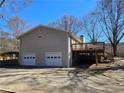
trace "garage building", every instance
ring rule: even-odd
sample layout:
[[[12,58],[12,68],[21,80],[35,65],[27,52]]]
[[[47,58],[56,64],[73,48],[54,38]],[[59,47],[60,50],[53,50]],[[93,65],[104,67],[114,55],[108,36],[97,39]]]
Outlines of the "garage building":
[[[38,25],[38,26],[26,32],[20,36],[18,38],[20,42],[19,62],[20,65],[31,66],[47,66],[70,67],[72,64],[72,52],[71,47],[72,43],[82,43],[82,40],[78,38],[72,33],[65,31],[54,28],[49,27],[41,25]]]

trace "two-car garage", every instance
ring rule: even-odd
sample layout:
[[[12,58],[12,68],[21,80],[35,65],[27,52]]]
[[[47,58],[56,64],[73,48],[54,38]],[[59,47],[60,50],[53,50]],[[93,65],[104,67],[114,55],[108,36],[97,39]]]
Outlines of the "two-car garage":
[[[40,25],[36,27],[35,27],[28,31],[22,34],[22,35],[18,37],[20,46],[19,49],[19,54],[20,52],[19,59],[19,63],[20,65],[29,66],[34,66],[49,67],[70,67],[71,65],[71,44],[71,38],[74,38],[75,41],[75,36],[72,35],[66,31],[60,30],[58,29],[45,26]]]
[[[62,66],[62,53],[60,52],[45,52],[44,59],[45,63],[44,61],[45,65],[46,66]],[[37,57],[35,53],[24,53],[22,57],[22,64],[21,62],[22,65],[31,66],[35,66]],[[41,62],[42,64],[42,61]]]

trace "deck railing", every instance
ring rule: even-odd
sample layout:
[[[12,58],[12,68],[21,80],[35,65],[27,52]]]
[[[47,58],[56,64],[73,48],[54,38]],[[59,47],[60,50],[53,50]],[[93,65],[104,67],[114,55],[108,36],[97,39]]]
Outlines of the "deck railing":
[[[104,50],[105,48],[105,43],[103,42],[99,42],[95,43],[80,43],[72,44],[72,50]]]

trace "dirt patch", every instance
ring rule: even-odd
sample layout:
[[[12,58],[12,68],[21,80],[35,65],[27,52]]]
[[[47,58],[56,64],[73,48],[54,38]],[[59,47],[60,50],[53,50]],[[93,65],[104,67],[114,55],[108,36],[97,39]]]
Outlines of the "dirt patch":
[[[100,66],[96,68],[95,65],[92,69],[72,68],[48,68],[30,69],[25,69],[17,68],[19,69],[13,68],[0,68],[0,89],[5,90],[9,90],[13,92],[5,91],[1,91],[0,93],[42,93],[84,93],[123,93],[124,89],[124,62],[123,60],[121,61],[113,64],[109,64],[109,69],[103,68],[103,66],[102,65],[98,65]]]
[[[16,93],[14,92],[2,90],[0,90],[0,93]]]

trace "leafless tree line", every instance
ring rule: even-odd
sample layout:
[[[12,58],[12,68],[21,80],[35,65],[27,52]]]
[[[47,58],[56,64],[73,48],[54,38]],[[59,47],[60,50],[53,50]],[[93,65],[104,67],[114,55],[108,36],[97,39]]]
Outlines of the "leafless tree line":
[[[88,14],[88,15],[81,18],[80,19],[74,16],[68,16],[66,15],[61,18],[60,18],[57,20],[49,23],[48,25],[54,27],[63,29],[69,31],[71,31],[77,34],[78,32],[82,34],[86,37],[88,37],[91,42],[97,42],[101,39],[99,38],[102,37],[107,38],[111,45],[113,49],[113,55],[116,56],[117,56],[117,47],[119,43],[123,37],[124,33],[124,0],[98,0],[97,5],[98,5],[95,10]],[[103,41],[102,39],[101,41]]]
[[[19,45],[18,44],[18,40],[16,39],[19,35],[23,33],[24,29],[28,27],[27,22],[19,16],[17,16],[18,12],[26,7],[30,4],[32,0],[0,0],[0,52],[16,50],[18,50]]]
[[[124,33],[124,0],[100,0],[100,2],[98,2],[99,11],[98,11],[99,13],[102,30],[106,36],[110,43],[113,49],[113,53],[115,57],[117,54],[117,47],[120,41],[123,37]]]
[[[66,31],[75,33],[77,35],[79,33],[84,36],[85,36],[85,38],[89,39],[89,41],[93,43],[93,42],[97,42],[99,40],[102,33],[102,32],[98,26],[100,26],[98,23],[99,21],[97,17],[99,16],[95,13],[97,12],[92,12],[87,15],[83,17],[79,18],[78,18],[75,16],[69,15],[65,15],[62,17],[54,21],[49,22],[48,25],[48,26],[64,30]]]

